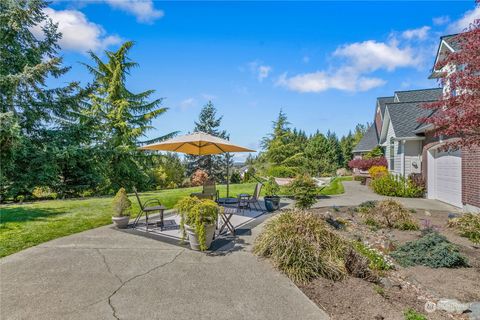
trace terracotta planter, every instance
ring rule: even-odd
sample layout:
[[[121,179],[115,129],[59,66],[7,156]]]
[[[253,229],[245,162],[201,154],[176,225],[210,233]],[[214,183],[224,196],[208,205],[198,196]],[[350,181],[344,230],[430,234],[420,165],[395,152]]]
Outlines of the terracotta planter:
[[[130,217],[128,216],[123,216],[119,217],[113,216],[112,219],[113,222],[116,227],[119,228],[123,229],[128,227],[128,225]]]
[[[199,251],[200,249],[199,239],[198,238],[195,229],[187,225],[185,225],[185,230],[187,234],[192,251],[193,250]],[[209,248],[213,240],[214,235],[215,231],[215,224],[210,224],[212,225],[207,225],[205,226],[206,242],[205,242],[207,249]]]

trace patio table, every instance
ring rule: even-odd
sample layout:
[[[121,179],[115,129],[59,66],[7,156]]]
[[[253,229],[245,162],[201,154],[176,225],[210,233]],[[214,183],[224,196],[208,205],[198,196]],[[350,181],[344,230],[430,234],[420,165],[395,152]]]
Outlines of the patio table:
[[[231,217],[232,219],[233,214],[237,212],[237,208],[228,207],[224,207],[224,208],[225,209],[220,212],[220,217],[222,220],[222,224],[220,227],[218,234],[220,235],[226,227],[229,231],[230,231],[232,235],[235,235],[235,229],[233,225],[230,221]]]

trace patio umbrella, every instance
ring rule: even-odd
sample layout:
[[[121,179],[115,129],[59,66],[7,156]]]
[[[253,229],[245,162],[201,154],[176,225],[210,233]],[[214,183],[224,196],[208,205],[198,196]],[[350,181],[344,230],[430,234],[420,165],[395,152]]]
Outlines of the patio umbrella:
[[[256,151],[231,143],[230,141],[202,132],[196,132],[194,133],[175,137],[164,141],[143,146],[138,149],[144,150],[152,150],[178,152],[198,156],[219,154],[233,152],[254,152]],[[227,160],[227,198],[229,195],[229,165]]]

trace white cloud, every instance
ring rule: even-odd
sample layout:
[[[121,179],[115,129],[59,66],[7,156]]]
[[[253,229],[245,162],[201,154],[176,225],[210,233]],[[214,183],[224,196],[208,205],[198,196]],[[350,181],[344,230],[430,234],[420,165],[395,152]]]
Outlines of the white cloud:
[[[262,82],[264,79],[268,78],[272,70],[272,67],[267,65],[262,64],[260,61],[256,60],[254,61],[250,62],[249,61],[248,66],[251,72],[257,77],[258,81]]]
[[[111,7],[119,9],[128,12],[132,14],[136,17],[138,22],[145,23],[152,23],[156,20],[164,16],[164,12],[155,8],[152,0],[105,0]]]
[[[208,100],[213,100],[217,98],[218,97],[212,94],[204,93],[202,93],[201,96],[203,99]]]
[[[407,30],[402,33],[402,37],[409,40],[417,39],[420,40],[424,40],[426,39],[431,28],[432,27],[427,26],[423,26],[423,27],[415,29],[411,29]]]
[[[434,25],[439,26],[447,24],[449,21],[450,23],[450,17],[448,16],[440,16],[432,19]]]
[[[89,21],[85,15],[81,12],[76,10],[56,10],[48,7],[43,10],[52,20],[54,23],[58,23],[58,31],[62,33],[62,37],[59,41],[59,44],[62,49],[67,50],[83,52],[90,50],[95,51],[103,49],[111,45],[117,44],[121,41],[120,37],[113,35],[107,36],[103,28],[99,25]],[[32,28],[32,33],[39,39],[45,37],[39,25]]]
[[[477,6],[475,9],[468,11],[459,19],[450,24],[447,29],[449,33],[456,33],[461,32],[468,28],[475,20],[480,19],[480,6]]]
[[[397,41],[390,41],[389,43],[381,42],[377,42],[373,40],[369,40],[367,41],[354,43],[342,46],[334,52],[334,55],[349,59],[350,64],[360,71],[374,71],[380,69],[384,69],[392,71],[399,67],[416,66],[419,62],[415,56],[413,51],[410,47],[400,48],[398,45]]]
[[[185,110],[190,108],[196,106],[197,103],[196,100],[192,97],[185,99],[181,101],[179,105],[181,110]]]
[[[351,92],[366,91],[383,85],[387,82],[380,78],[370,75],[375,71],[382,70],[392,71],[398,68],[405,67],[419,67],[421,60],[417,52],[408,46],[400,47],[398,41],[393,38],[388,42],[379,42],[372,40],[348,44],[340,47],[334,51],[333,56],[341,59],[342,64],[334,68],[327,70],[320,70],[313,72],[300,74],[289,77],[285,74],[281,75],[277,80],[276,84],[297,92],[320,92],[332,89]]]
[[[288,78],[286,74],[281,75],[277,81],[277,85],[284,86],[291,90],[304,93],[309,92],[320,92],[332,89],[354,92],[359,91],[366,91],[376,87],[384,85],[386,83],[384,80],[377,78],[371,78],[362,76],[354,70],[350,70],[346,68],[343,68],[335,72],[331,73],[323,71],[319,71],[311,73],[307,73],[301,74]]]

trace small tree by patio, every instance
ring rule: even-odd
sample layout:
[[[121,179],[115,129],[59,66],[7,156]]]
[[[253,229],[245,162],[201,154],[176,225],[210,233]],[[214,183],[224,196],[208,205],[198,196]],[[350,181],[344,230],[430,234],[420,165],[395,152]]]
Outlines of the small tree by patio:
[[[316,201],[316,198],[318,194],[318,189],[316,183],[310,176],[306,175],[299,175],[292,181],[288,188],[295,198],[295,206],[300,209],[307,209],[311,208]]]

